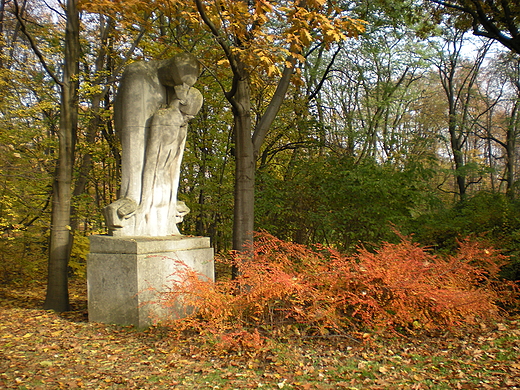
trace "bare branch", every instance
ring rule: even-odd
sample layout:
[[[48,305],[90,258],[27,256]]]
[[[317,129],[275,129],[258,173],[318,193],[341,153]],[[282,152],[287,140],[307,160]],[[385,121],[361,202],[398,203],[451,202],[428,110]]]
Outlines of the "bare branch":
[[[285,66],[285,67],[274,94],[258,125],[255,130],[252,138],[254,149],[254,154],[258,155],[261,146],[266,136],[269,129],[277,114],[285,97],[287,91],[294,71],[294,67],[297,61],[294,57],[290,57],[288,60],[292,66]]]
[[[232,51],[231,48],[222,36],[217,28],[214,24],[209,18],[206,12],[201,0],[195,0],[196,6],[199,13],[203,21],[210,30],[211,33],[214,37],[223,50],[229,62],[234,76],[231,90],[225,93],[227,100],[232,104],[234,108],[238,108],[237,107],[233,99],[237,89],[239,78],[241,73],[238,67],[235,56]]]
[[[481,36],[493,39],[515,52],[520,54],[520,37],[517,24],[516,26],[513,14],[509,6],[509,3],[505,0],[501,0],[502,10],[496,7],[493,2],[485,2],[486,6],[492,11],[489,12],[484,8],[482,0],[472,0],[470,4],[473,4],[474,8],[468,5],[464,1],[462,4],[450,1],[438,0],[428,0],[432,3],[467,14],[472,18],[472,22],[473,34],[477,36]],[[509,32],[510,36],[504,34],[497,22],[503,23],[504,27]]]
[[[20,29],[25,36],[28,40],[32,50],[38,58],[41,64],[48,74],[54,81],[57,84],[61,87],[63,87],[63,82],[59,80],[57,76],[48,65],[42,53],[39,49],[34,39],[30,33],[27,30],[25,22],[22,17],[19,5],[17,0],[13,1],[15,8],[15,15],[20,25]]]
[[[58,15],[63,19],[65,20],[66,19],[66,15],[50,5],[49,5],[48,1],[43,0],[43,2],[48,9],[49,9]]]
[[[336,51],[333,55],[318,84],[312,93],[309,95],[308,100],[310,101],[314,99],[321,89],[328,76],[331,71],[336,58],[340,51],[341,51],[342,47],[343,46],[339,45],[337,50]]]

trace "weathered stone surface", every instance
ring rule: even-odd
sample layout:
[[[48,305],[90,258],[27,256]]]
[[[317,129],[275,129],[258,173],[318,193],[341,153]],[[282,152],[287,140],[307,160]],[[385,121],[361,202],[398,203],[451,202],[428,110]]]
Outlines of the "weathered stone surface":
[[[87,268],[89,321],[146,327],[163,319],[182,316],[184,310],[189,308],[178,307],[167,309],[158,304],[158,300],[175,278],[183,264],[199,272],[204,277],[214,280],[213,250],[209,245],[209,239],[205,237],[174,236],[170,237],[127,237],[91,236],[91,253],[89,254]]]
[[[172,252],[182,250],[205,248],[210,248],[210,241],[209,237],[176,236],[148,237],[116,237],[105,235],[94,235],[90,237],[91,253],[101,253],[144,254],[168,252]]]
[[[105,214],[110,234],[116,236],[163,236],[180,234],[177,225],[189,210],[186,205],[177,200],[181,163],[185,145],[188,121],[194,117],[201,108],[203,101],[202,93],[193,87],[200,73],[200,65],[194,57],[188,54],[180,54],[168,60],[137,62],[128,65],[123,75],[114,105],[114,125],[122,146],[122,164],[120,198],[105,208]]]
[[[131,325],[142,327],[170,316],[181,316],[184,308],[179,306],[168,311],[156,303],[182,268],[187,266],[197,271],[204,277],[214,280],[213,253],[209,238],[181,236],[177,225],[189,211],[188,207],[177,199],[181,163],[185,145],[188,121],[196,115],[203,103],[202,93],[193,87],[200,73],[199,62],[190,54],[180,54],[169,60],[131,63],[125,70],[114,105],[114,124],[122,145],[122,171],[120,197],[104,209],[110,236],[92,236],[87,268],[89,317],[90,321]]]

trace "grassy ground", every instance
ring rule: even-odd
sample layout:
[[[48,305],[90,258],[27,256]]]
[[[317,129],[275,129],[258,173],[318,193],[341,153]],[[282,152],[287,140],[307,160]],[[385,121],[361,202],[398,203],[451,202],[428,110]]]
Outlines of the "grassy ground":
[[[354,334],[352,338],[339,337],[307,338],[298,337],[268,342],[260,349],[224,351],[207,338],[191,336],[181,340],[171,337],[165,329],[157,328],[141,331],[128,327],[111,326],[87,322],[85,282],[75,281],[71,287],[73,311],[61,315],[37,309],[43,304],[44,286],[35,284],[0,289],[0,389],[56,389],[65,388],[110,389],[389,389],[520,389],[520,318],[516,317],[460,335],[446,334],[437,336]]]

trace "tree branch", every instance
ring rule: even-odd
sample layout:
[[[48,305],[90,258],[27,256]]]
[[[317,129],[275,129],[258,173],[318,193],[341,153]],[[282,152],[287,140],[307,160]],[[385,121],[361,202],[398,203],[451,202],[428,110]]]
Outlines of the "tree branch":
[[[274,94],[258,125],[255,130],[252,138],[255,156],[258,156],[259,151],[269,129],[277,114],[286,95],[294,71],[294,67],[296,64],[297,59],[291,56],[288,60],[292,66],[285,66],[285,67]]]
[[[502,0],[501,3],[504,11],[504,15],[505,23],[507,26],[513,37],[517,37],[519,33],[517,25],[514,22],[513,14],[511,10],[507,1],[508,0]]]
[[[115,81],[125,65],[128,61],[146,32],[146,28],[142,27],[141,26],[141,30],[129,49],[126,52],[122,61],[118,67],[114,70],[112,77],[108,79],[106,85],[101,94],[104,97],[108,92],[110,88],[110,83],[111,85]]]
[[[22,17],[20,12],[20,8],[17,0],[13,1],[15,8],[15,15],[20,25],[21,30],[28,40],[32,50],[38,58],[41,64],[48,74],[54,81],[57,84],[61,87],[63,87],[63,83],[59,80],[57,76],[48,65],[43,55],[39,49],[35,41],[31,35],[27,31],[25,22]]]
[[[334,54],[327,67],[318,84],[314,90],[307,99],[310,101],[314,99],[321,89],[328,76],[331,71],[333,65],[337,56],[341,50],[343,46],[339,45],[338,48]]]
[[[232,85],[231,90],[225,93],[227,100],[232,104],[234,108],[237,108],[233,98],[236,92],[238,84],[240,72],[238,68],[235,57],[230,47],[221,35],[219,31],[212,21],[209,18],[206,12],[201,0],[195,0],[197,10],[203,21],[210,30],[211,33],[214,37],[223,50],[229,62],[234,76]]]
[[[497,25],[495,20],[489,17],[482,5],[482,0],[472,0],[471,2],[475,7],[474,9],[468,6],[465,6],[442,0],[427,0],[433,3],[467,14],[472,18],[472,26],[474,35],[490,38],[496,40],[509,49],[520,54],[520,38],[518,28],[515,24],[514,20],[511,16],[513,15],[506,0],[500,1],[503,7],[502,11],[495,7],[493,9],[493,1],[485,4],[490,7],[492,15],[504,24],[511,35],[510,37],[504,34]],[[483,31],[480,27],[484,29]]]

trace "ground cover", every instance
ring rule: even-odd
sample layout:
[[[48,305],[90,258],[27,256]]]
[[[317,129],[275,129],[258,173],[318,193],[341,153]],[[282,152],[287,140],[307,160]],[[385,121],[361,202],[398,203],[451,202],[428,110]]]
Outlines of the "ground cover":
[[[87,322],[85,281],[73,281],[71,291],[73,311],[61,315],[38,309],[43,303],[44,286],[37,283],[0,289],[0,387],[8,389],[48,389],[71,388],[102,389],[352,389],[520,389],[520,317],[514,317],[461,334],[448,333],[435,335],[413,334],[401,335],[391,334],[353,333],[348,337],[309,337],[295,336],[265,342],[262,348],[222,348],[213,340],[195,335],[175,339],[166,329],[159,327],[143,330]]]

